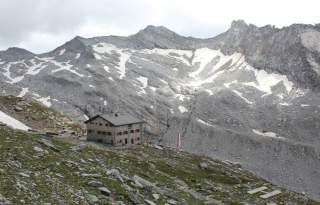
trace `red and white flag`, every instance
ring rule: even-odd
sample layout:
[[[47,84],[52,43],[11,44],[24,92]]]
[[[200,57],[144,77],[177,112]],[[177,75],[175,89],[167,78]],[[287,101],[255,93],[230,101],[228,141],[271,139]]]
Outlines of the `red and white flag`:
[[[177,144],[176,145],[178,150],[182,149],[181,148],[181,137],[180,132],[177,137]]]

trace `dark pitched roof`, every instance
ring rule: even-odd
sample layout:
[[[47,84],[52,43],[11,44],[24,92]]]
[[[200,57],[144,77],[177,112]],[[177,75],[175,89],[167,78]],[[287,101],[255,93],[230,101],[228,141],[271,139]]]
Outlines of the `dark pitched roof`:
[[[119,115],[113,114],[103,114],[101,115],[97,115],[93,117],[86,121],[84,122],[87,123],[99,117],[101,117],[115,126],[118,126],[132,124],[142,123],[145,122],[128,114],[117,114]]]

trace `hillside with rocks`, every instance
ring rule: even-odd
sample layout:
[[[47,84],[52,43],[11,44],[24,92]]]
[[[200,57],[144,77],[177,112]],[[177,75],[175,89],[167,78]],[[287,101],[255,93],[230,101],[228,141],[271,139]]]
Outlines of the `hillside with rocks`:
[[[34,100],[30,99],[25,99],[20,97],[10,96],[0,96],[0,111],[12,117],[25,125],[29,128],[25,130],[27,130],[44,134],[49,133],[56,135],[61,134],[66,134],[69,138],[71,134],[75,138],[83,136],[84,132],[83,128],[79,124],[72,121],[71,119],[51,108],[49,108]]]
[[[110,148],[100,145],[72,139],[59,137],[49,138],[43,135],[15,130],[3,125],[0,128],[0,205],[25,204],[106,204],[144,204],[148,205],[161,204],[279,204],[313,205],[320,204],[300,194],[288,191],[264,180],[247,171],[243,170],[240,165],[211,159],[203,156],[198,156],[185,152],[178,152],[174,149],[157,146],[139,146],[122,149]],[[267,196],[273,192],[277,192],[274,196]]]
[[[200,39],[182,36],[164,27],[149,26],[135,34],[127,37],[110,36],[90,38],[77,37],[48,53],[36,54],[20,48],[11,48],[0,52],[0,77],[1,95],[12,95],[37,101],[48,107],[55,109],[80,123],[95,114],[119,111],[128,113],[147,122],[146,133],[156,143],[167,146],[174,146],[176,136],[181,133],[183,150],[224,160],[236,162],[262,177],[288,189],[306,194],[315,199],[320,200],[320,171],[320,155],[319,144],[320,122],[319,65],[320,61],[319,48],[319,25],[307,25],[297,24],[279,29],[272,26],[259,27],[235,20],[226,32],[210,39]]]

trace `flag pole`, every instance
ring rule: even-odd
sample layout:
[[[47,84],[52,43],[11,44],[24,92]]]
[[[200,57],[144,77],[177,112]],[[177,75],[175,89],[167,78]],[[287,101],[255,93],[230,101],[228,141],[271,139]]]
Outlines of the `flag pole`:
[[[176,147],[179,152],[181,148],[181,136],[179,132],[178,134],[176,143]]]

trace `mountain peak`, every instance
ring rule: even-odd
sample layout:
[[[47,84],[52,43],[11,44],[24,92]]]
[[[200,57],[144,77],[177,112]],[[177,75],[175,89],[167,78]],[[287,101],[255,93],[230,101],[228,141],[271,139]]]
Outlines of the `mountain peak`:
[[[188,45],[186,45],[187,38],[179,35],[171,30],[163,26],[156,26],[150,25],[145,28],[141,30],[137,33],[135,35],[129,36],[129,39],[131,39],[138,42],[139,43],[139,47],[148,48],[150,49],[155,48],[165,48],[184,49],[188,49],[191,47]]]
[[[23,59],[27,59],[31,58],[35,56],[35,54],[25,49],[20,48],[16,47],[11,47],[4,51],[0,51],[1,59],[5,59],[10,61],[12,60]]]
[[[18,55],[36,55],[31,52],[25,49],[17,47],[10,47],[5,51],[8,53]]]
[[[83,37],[77,36],[75,37],[61,46],[55,49],[54,51],[58,52],[59,50],[64,49],[65,49],[72,52],[81,52],[86,49],[86,47],[84,43],[83,42],[85,39]]]
[[[136,34],[139,35],[175,35],[177,34],[164,26],[158,26],[148,25],[147,27],[141,30]]]
[[[86,39],[80,36],[75,36],[74,38],[64,44],[72,47],[77,46],[78,46],[83,44],[83,40],[84,40]]]
[[[231,24],[231,28],[244,28],[248,27],[248,25],[244,20],[238,19],[240,20],[233,20]]]

